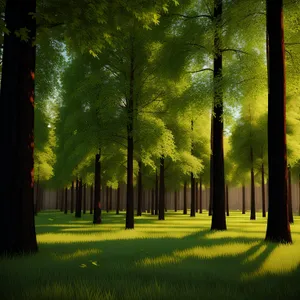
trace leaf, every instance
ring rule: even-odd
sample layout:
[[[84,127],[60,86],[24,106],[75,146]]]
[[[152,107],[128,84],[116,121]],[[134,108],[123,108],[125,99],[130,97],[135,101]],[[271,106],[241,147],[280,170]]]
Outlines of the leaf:
[[[85,264],[81,264],[80,267],[82,268],[86,268],[88,266]]]
[[[55,219],[49,218],[48,219],[49,221],[53,221]]]

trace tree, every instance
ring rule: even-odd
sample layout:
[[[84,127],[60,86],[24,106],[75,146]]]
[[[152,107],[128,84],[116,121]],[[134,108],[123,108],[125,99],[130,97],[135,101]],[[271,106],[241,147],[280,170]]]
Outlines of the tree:
[[[35,54],[36,22],[30,14],[35,13],[36,7],[36,0],[21,1],[6,0],[5,16],[6,26],[10,33],[4,37],[3,52],[3,59],[0,97],[4,113],[1,119],[1,127],[3,131],[3,141],[5,141],[5,147],[1,147],[1,155],[4,159],[5,178],[2,179],[1,199],[5,199],[3,208],[6,212],[1,219],[1,239],[0,254],[11,254],[37,252],[37,246],[34,222],[33,196],[34,174],[33,156],[34,140],[33,134],[34,126],[34,91],[35,69]],[[23,28],[27,28],[27,36],[22,35]]]
[[[268,138],[269,182],[269,206],[266,237],[267,241],[286,243],[292,243],[292,240],[288,218],[287,187],[287,171],[286,138],[286,117],[285,113],[286,105],[285,74],[285,58],[283,14],[283,1],[266,0],[267,20],[267,30],[269,38],[269,74],[268,72],[269,84],[268,115]]]

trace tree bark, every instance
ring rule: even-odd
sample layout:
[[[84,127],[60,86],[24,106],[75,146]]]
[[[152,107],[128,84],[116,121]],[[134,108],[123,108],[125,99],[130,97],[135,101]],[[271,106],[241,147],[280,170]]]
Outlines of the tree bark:
[[[174,194],[175,198],[174,196],[175,200],[174,198],[175,201],[174,206],[174,211],[177,212],[178,201],[178,197],[176,189]]]
[[[225,203],[225,187],[224,164],[223,134],[223,103],[222,80],[222,62],[221,41],[222,17],[222,0],[214,0],[214,18],[215,22],[214,43],[214,49],[215,53],[214,60],[214,96],[213,111],[214,115],[213,120],[213,147],[212,145],[213,153],[213,182],[212,189],[213,187],[212,197],[213,201],[211,230],[226,230]]]
[[[110,207],[109,198],[110,200],[109,193],[109,188],[110,187],[106,186],[106,211],[108,214]]]
[[[165,218],[164,214],[165,204],[165,191],[164,174],[164,155],[162,155],[160,159],[160,181],[159,198],[159,220],[164,220]]]
[[[120,208],[120,186],[118,183],[117,196],[116,210],[116,214],[119,214]]]
[[[63,187],[60,192],[61,196],[60,201],[60,210],[61,212],[64,211],[64,194],[65,192]]]
[[[286,243],[292,243],[288,214],[287,183],[287,162],[286,139],[286,99],[285,76],[285,59],[284,36],[283,13],[283,0],[274,1],[266,0],[267,22],[267,28],[269,39],[269,72],[268,76],[269,80],[268,118],[268,140],[269,194],[269,205],[266,238],[267,241]]]
[[[245,214],[246,208],[245,193],[245,186],[243,183],[242,188],[242,214]]]
[[[66,186],[65,190],[64,203],[64,214],[67,214],[68,210],[68,190]]]
[[[86,184],[84,184],[83,187],[83,214],[86,214]]]
[[[96,154],[95,157],[95,168],[94,187],[94,207],[93,224],[100,224],[101,222],[101,192],[100,194],[101,188],[101,161],[100,163],[101,156],[101,152],[99,149],[99,154]]]
[[[56,200],[55,209],[58,210],[59,208],[59,188],[56,192]]]
[[[74,211],[74,182],[72,179],[71,192],[71,205],[70,212],[73,213]]]
[[[76,206],[75,217],[77,218],[81,218],[81,210],[82,194],[82,184],[81,179],[77,179],[76,182]]]
[[[93,183],[90,188],[90,214],[93,214],[93,202],[94,204],[93,197]]]
[[[156,169],[156,175],[155,190],[155,215],[158,215],[159,213],[159,193],[158,182],[159,184],[157,171]]]
[[[127,184],[126,207],[126,229],[134,229],[134,206],[133,173],[133,155],[134,150],[133,133],[134,129],[133,124],[134,102],[134,92],[135,70],[135,65],[134,54],[133,41],[131,46],[130,65],[130,78],[129,95],[127,109],[127,117],[128,115],[127,122]]]
[[[154,215],[155,213],[154,204],[155,206],[155,191],[152,187],[151,194],[151,215]]]
[[[266,213],[265,196],[265,185],[264,181],[265,183],[264,174],[264,164],[263,162],[261,167],[262,179],[262,184],[261,182],[262,190],[262,217],[266,217]]]
[[[6,28],[10,31],[10,35],[4,34],[3,50],[1,88],[0,94],[2,115],[0,119],[2,136],[2,143],[1,152],[3,173],[1,182],[0,197],[2,204],[3,213],[0,219],[0,234],[1,238],[0,249],[0,254],[13,255],[23,253],[32,253],[38,250],[35,231],[34,210],[34,164],[33,160],[34,140],[34,88],[36,47],[32,45],[36,36],[36,21],[29,13],[36,13],[36,0],[30,0],[26,1],[6,0],[5,16]],[[25,27],[28,31],[28,42],[22,41],[14,32]]]
[[[213,211],[213,176],[213,114],[211,114],[211,146],[210,163],[210,190],[209,205],[208,212],[209,216],[211,216]]]
[[[196,213],[195,215],[195,180],[194,175],[195,174],[191,173],[191,206],[190,215],[191,217],[195,217]]]
[[[254,164],[253,153],[253,149],[251,145],[250,149],[250,153],[251,167],[251,209],[250,220],[254,220],[256,219],[256,215],[255,198],[255,189],[254,172]]]
[[[292,202],[292,189],[291,174],[291,170],[289,166],[288,171],[288,211],[289,223],[294,223],[293,213]]]
[[[142,191],[143,193],[142,184],[142,171],[141,173],[142,163],[140,159],[138,162],[138,169],[139,167],[138,176],[138,195],[137,216],[141,216],[142,214]]]
[[[196,180],[195,185],[195,210],[197,213],[199,208],[198,205],[199,201],[197,200],[199,199],[198,196],[198,183]]]
[[[199,194],[200,194],[199,205],[199,213],[202,213],[203,205],[202,190],[202,176],[200,176],[200,184],[199,182],[200,187]]]
[[[109,207],[111,212],[113,206],[112,203],[112,194],[113,190],[111,186],[109,189]]]
[[[188,183],[184,182],[184,203],[183,214],[187,214],[187,184]]]
[[[226,213],[228,217],[229,215],[229,196],[228,189],[228,185],[226,185],[226,197],[225,195],[226,201]]]

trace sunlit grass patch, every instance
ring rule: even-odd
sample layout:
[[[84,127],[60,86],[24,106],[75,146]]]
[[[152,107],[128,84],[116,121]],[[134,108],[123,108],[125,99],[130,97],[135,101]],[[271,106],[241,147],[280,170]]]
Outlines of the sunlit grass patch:
[[[81,257],[85,257],[85,256],[93,254],[97,254],[101,253],[101,250],[97,249],[92,249],[82,250],[78,249],[72,253],[64,254],[52,253],[54,259],[61,260],[71,260],[75,258]]]

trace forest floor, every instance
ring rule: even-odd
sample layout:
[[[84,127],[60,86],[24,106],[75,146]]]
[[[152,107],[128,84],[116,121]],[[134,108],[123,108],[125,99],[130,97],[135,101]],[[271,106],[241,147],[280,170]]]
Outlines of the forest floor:
[[[295,224],[291,225],[293,245],[278,245],[264,242],[266,226],[266,219],[261,217],[261,213],[257,213],[257,220],[249,221],[249,211],[245,216],[239,212],[231,212],[227,220],[228,231],[216,232],[210,231],[210,219],[206,212],[193,218],[180,212],[166,212],[166,221],[158,221],[156,216],[145,214],[141,217],[135,217],[135,230],[124,230],[125,218],[124,211],[119,215],[103,212],[103,225],[91,225],[92,215],[86,214],[80,219],[75,219],[74,215],[48,211],[39,213],[36,219],[36,229],[39,248],[38,254],[31,256],[0,260],[0,299],[61,300],[135,299],[199,299],[203,300],[228,299],[233,300],[300,299],[300,217],[295,215]]]

